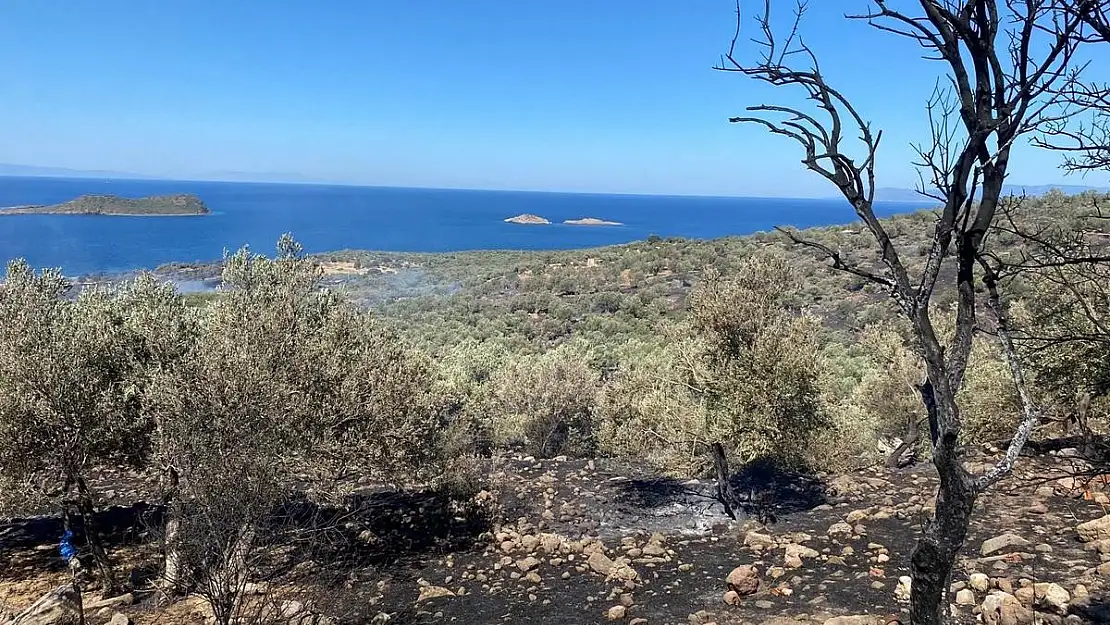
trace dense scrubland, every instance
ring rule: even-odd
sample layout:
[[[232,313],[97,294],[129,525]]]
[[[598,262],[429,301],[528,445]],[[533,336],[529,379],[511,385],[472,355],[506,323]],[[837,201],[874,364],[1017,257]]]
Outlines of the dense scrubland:
[[[184,296],[149,274],[116,286],[74,290],[57,272],[11,262],[0,295],[0,515],[54,512],[84,535],[86,566],[105,590],[122,583],[94,527],[99,494],[89,481],[103,470],[136,472],[152,480],[165,517],[152,528],[159,585],[169,597],[188,591],[206,599],[216,620],[227,623],[247,609],[241,597],[260,559],[283,535],[274,514],[306,499],[319,509],[342,510],[358,488],[435,489],[455,501],[456,514],[491,513],[478,492],[489,483],[480,458],[516,451],[534,457],[625,458],[676,477],[707,477],[713,471],[712,443],[722,443],[734,467],[758,464],[823,475],[879,463],[906,464],[929,450],[918,387],[924,374],[915,347],[886,295],[777,232],[708,241],[657,238],[624,246],[558,253],[492,252],[426,255],[350,251],[307,257],[291,237],[283,237],[273,258],[241,250],[222,263],[222,286],[213,294]],[[1044,416],[1035,437],[1074,433],[1092,437],[1107,429],[1106,300],[1101,266],[1077,263],[1015,271],[1005,279],[1006,304],[1016,321],[1019,346]],[[1013,200],[988,240],[991,253],[1018,269],[1058,241],[1078,241],[1096,252],[1109,232],[1098,208],[1105,196],[1055,194]],[[1012,432],[1021,412],[1011,375],[986,324],[978,329],[962,397],[965,447],[1000,445]],[[935,215],[926,211],[890,218],[885,224],[912,272],[920,271]],[[865,266],[878,262],[864,232],[852,224],[806,231],[805,236]],[[937,318],[952,314],[953,294],[940,290],[933,304]]]

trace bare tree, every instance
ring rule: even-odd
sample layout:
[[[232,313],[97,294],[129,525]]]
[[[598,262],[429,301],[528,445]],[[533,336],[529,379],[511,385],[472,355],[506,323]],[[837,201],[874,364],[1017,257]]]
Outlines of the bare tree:
[[[919,389],[928,417],[932,455],[940,481],[933,518],[927,523],[912,556],[911,622],[921,625],[943,623],[948,609],[948,582],[956,556],[964,542],[977,496],[1009,473],[1038,418],[1010,332],[1005,304],[983,261],[989,228],[996,218],[1014,143],[1053,121],[1051,111],[1059,102],[1059,86],[1078,75],[1073,60],[1087,25],[1082,15],[1056,0],[905,0],[920,12],[893,8],[894,1],[873,0],[871,12],[850,17],[916,43],[926,51],[925,58],[943,64],[949,85],[936,90],[926,107],[931,131],[930,141],[915,148],[920,158],[921,192],[941,203],[925,265],[918,275],[911,275],[887,231],[875,214],[875,164],[881,137],[844,94],[826,80],[814,52],[801,39],[799,27],[807,5],[801,1],[785,39],[776,39],[771,23],[771,1],[766,0],[759,22],[763,34],[761,59],[751,64],[738,61],[736,47],[741,25],[738,5],[737,33],[719,67],[777,87],[800,90],[808,105],[764,104],[748,107],[749,115],[730,118],[734,122],[758,124],[801,145],[804,165],[834,184],[872,234],[881,261],[875,266],[841,256],[841,252],[786,231],[793,242],[813,248],[828,258],[834,268],[862,277],[886,290],[908,321],[927,374]],[[988,278],[988,304],[1000,345],[1022,400],[1023,413],[1015,422],[1015,436],[1001,459],[982,475],[967,470],[958,445],[962,420],[956,394],[963,384],[981,307],[977,299],[976,278]],[[953,266],[957,306],[951,342],[944,344],[929,307],[945,266]],[[859,134],[853,149],[848,134]]]
[[[1075,72],[1057,89],[1061,104],[1061,114],[1046,124],[1034,141],[1036,145],[1064,153],[1064,168],[1070,172],[1087,173],[1100,170],[1110,170],[1110,84],[1084,81],[1080,72]],[[1076,42],[1110,44],[1110,0],[1071,0],[1064,3],[1065,10],[1082,21],[1087,28],[1073,34]]]

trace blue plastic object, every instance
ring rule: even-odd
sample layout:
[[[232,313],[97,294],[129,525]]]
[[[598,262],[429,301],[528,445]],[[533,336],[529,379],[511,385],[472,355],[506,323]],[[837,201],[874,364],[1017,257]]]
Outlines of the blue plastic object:
[[[63,534],[59,545],[59,549],[61,556],[67,563],[74,558],[75,558],[78,552],[71,542],[73,535],[70,530],[66,530]]]

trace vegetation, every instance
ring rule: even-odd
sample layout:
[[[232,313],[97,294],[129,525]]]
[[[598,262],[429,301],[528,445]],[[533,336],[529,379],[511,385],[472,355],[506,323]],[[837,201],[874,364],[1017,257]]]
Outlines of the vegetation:
[[[150,215],[164,216],[177,215],[202,215],[210,212],[202,200],[191,194],[153,196],[135,199],[108,195],[84,195],[64,203],[46,206],[22,206],[0,210],[0,215],[39,214],[106,215],[129,215],[133,216]]]

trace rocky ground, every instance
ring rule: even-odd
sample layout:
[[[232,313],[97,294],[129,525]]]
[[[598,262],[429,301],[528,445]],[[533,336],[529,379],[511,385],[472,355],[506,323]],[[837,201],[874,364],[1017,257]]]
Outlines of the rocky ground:
[[[268,575],[248,588],[263,617],[251,622],[327,623],[626,623],[630,625],[699,624],[789,624],[863,625],[904,620],[908,602],[909,557],[936,488],[928,464],[897,472],[879,468],[823,479],[755,472],[737,476],[738,489],[768,484],[775,520],[766,526],[752,519],[731,520],[711,498],[712,484],[704,481],[676,482],[620,462],[516,459],[495,462],[489,488],[478,497],[493,514],[488,524],[475,523],[430,499],[378,499],[366,525],[351,528],[365,540],[357,558],[283,551],[287,567],[267,567]],[[1023,459],[1015,475],[980,500],[969,538],[952,579],[954,621],[1006,625],[1037,623],[1110,623],[1110,589],[1110,499],[1094,483],[1071,476],[1076,464],[1063,457]],[[204,603],[194,597],[162,607],[148,580],[157,549],[143,532],[120,521],[113,557],[130,571],[130,593],[105,599],[88,592],[83,600],[91,623],[203,623]],[[0,524],[0,611],[16,612],[69,578],[57,555],[55,522],[47,517]],[[108,513],[150,515],[152,510],[120,507]],[[111,494],[124,504],[128,490],[117,485]]]

